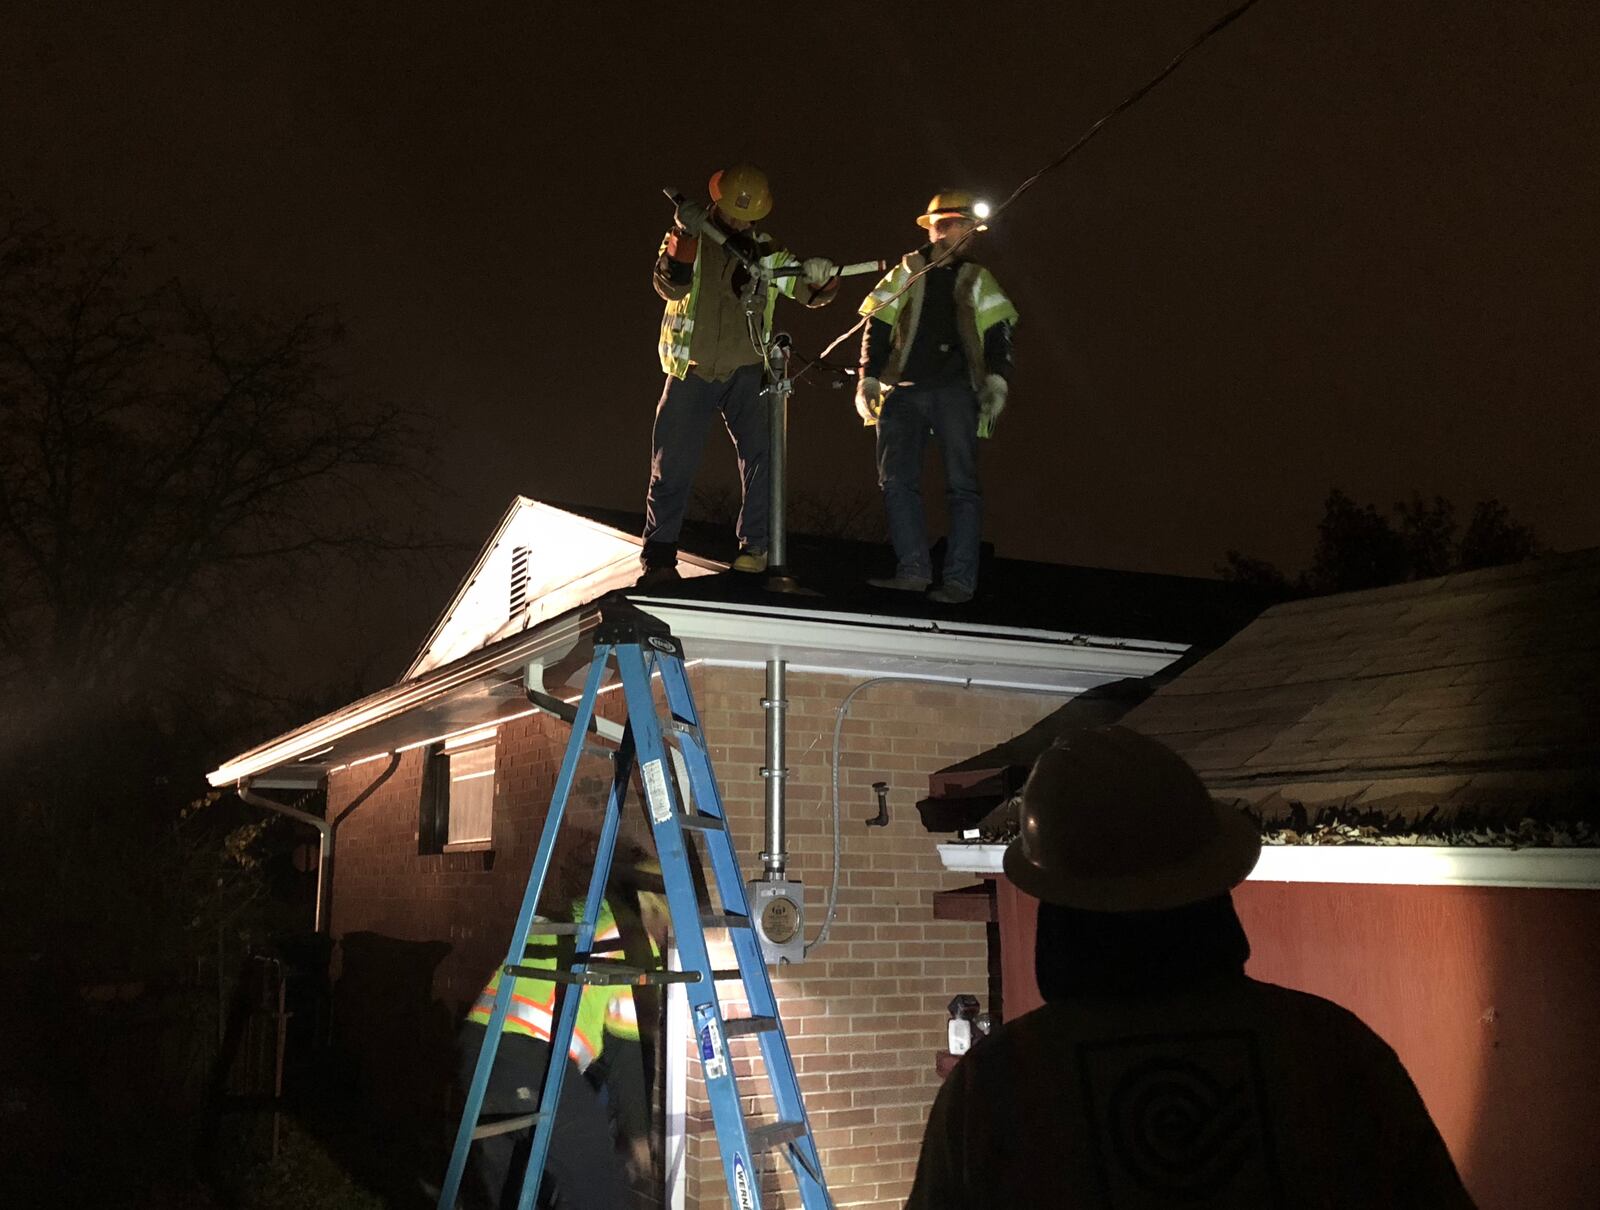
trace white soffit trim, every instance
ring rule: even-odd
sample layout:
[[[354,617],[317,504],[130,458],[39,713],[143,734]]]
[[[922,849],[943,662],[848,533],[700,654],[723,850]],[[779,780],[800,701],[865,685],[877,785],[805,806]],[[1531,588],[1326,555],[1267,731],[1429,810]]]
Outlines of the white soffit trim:
[[[1545,889],[1600,890],[1600,848],[1505,849],[1482,847],[1336,845],[1265,845],[1250,881],[1369,885],[1463,886]],[[996,874],[1001,873],[1004,844],[937,844],[944,867],[954,872]]]
[[[414,681],[405,681],[241,754],[208,774],[208,783],[217,788],[303,760],[360,731],[387,722],[411,710],[428,705],[521,666],[549,651],[569,651],[599,621],[596,611],[569,614],[525,634],[520,641],[503,643],[473,654]],[[496,710],[485,704],[479,724],[492,724],[505,708],[501,702]]]
[[[645,599],[639,605],[668,624],[692,656],[711,666],[756,666],[773,657],[788,660],[791,671],[855,675],[924,676],[997,687],[1052,688],[1074,693],[1111,680],[1150,675],[1164,668],[1188,650],[1184,644],[1121,640],[1011,627],[959,625],[930,620],[773,607],[705,606]]]
[[[1045,690],[1069,696],[1122,677],[1149,675],[1167,666],[1187,649],[1183,644],[1117,640],[1085,635],[992,626],[953,625],[929,620],[760,606],[696,604],[629,597],[671,627],[695,663],[756,668],[772,657],[786,659],[794,672],[937,679],[980,687]],[[527,705],[521,698],[497,700],[487,686],[520,675],[520,668],[546,651],[569,652],[598,622],[599,610],[591,606],[563,615],[387,689],[239,755],[207,775],[214,787],[265,774],[286,775],[286,767],[340,743],[339,761],[351,758],[347,739],[371,729],[372,748],[381,750],[400,715],[453,702],[450,727],[493,723],[498,714]],[[291,772],[298,779],[318,775],[331,760]]]

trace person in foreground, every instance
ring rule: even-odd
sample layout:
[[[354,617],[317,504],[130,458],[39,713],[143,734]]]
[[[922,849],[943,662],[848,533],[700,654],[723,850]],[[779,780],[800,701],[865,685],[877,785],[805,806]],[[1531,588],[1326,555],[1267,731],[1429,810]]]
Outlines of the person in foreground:
[[[1410,1207],[1452,1210],[1473,1206],[1424,1103],[1395,1053],[1354,1015],[1325,999],[1250,979],[1243,973],[1250,947],[1229,894],[1253,869],[1261,847],[1257,827],[1242,814],[1211,799],[1193,770],[1173,751],[1124,727],[1071,734],[1040,756],[1022,792],[1020,836],[1005,851],[1005,874],[1040,902],[1034,964],[1044,1006],[1000,1027],[962,1059],[940,1090],[929,1118],[908,1210],[956,1207],[1028,1207],[1220,1210]]]

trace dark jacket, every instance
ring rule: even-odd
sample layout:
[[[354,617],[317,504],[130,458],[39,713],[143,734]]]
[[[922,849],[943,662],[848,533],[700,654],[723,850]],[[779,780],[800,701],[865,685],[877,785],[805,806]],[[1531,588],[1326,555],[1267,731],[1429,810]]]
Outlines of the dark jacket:
[[[1041,914],[1039,971],[1047,1005],[1003,1026],[961,1059],[935,1100],[907,1210],[984,1207],[1141,1210],[1180,1206],[1196,1210],[1375,1210],[1382,1207],[1470,1210],[1472,1203],[1416,1089],[1393,1051],[1353,1014],[1321,998],[1249,979],[1241,971],[1246,947],[1226,899],[1222,901],[1236,938],[1212,930],[1222,912],[1214,909],[1188,939],[1166,944],[1170,961],[1126,961],[1128,934],[1078,948],[1073,970],[1046,959],[1049,905]]]

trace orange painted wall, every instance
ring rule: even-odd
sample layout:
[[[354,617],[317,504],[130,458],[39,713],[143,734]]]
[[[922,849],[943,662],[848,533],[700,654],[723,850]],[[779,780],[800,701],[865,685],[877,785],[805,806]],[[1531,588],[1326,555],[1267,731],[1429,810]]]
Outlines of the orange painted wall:
[[[1322,995],[1354,1011],[1394,1047],[1416,1082],[1482,1210],[1557,1210],[1600,1205],[1600,893],[1499,888],[1367,886],[1363,885],[1247,883],[1234,896],[1254,951],[1248,971],[1253,977]],[[1036,903],[1002,880],[999,895],[1006,1004],[1012,1018],[1040,1003],[1032,971]]]

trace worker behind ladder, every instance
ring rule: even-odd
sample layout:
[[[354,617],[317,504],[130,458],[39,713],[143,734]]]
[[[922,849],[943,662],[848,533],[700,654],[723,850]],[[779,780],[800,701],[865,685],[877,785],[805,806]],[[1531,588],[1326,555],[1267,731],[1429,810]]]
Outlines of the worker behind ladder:
[[[930,234],[931,243],[909,254],[879,282],[860,306],[865,317],[856,405],[865,425],[877,425],[876,460],[896,562],[894,576],[868,581],[875,587],[919,593],[929,590],[933,572],[921,494],[922,463],[929,431],[942,450],[949,529],[941,584],[927,594],[936,602],[958,605],[971,599],[976,590],[983,509],[977,467],[978,437],[989,437],[1006,402],[1012,365],[1012,334],[1018,313],[991,272],[971,259],[971,244],[988,210],[966,191],[946,190],[936,195],[916,222]]]
[[[765,572],[767,560],[769,493],[768,482],[769,414],[762,394],[764,347],[769,338],[776,297],[781,293],[816,308],[836,296],[838,283],[834,263],[819,256],[800,261],[753,227],[772,209],[772,195],[765,173],[745,163],[718,172],[709,180],[710,208],[693,201],[682,202],[660,248],[653,275],[655,290],[666,302],[659,340],[660,362],[666,377],[654,424],[640,587],[657,587],[677,581],[677,543],[710,424],[719,414],[734,444],[741,478],[742,502],[737,524],[739,551],[733,570],[750,573]],[[771,278],[752,295],[751,273],[733,251],[704,234],[709,224],[749,260],[769,271],[798,266],[801,272]],[[754,309],[754,322],[747,322],[746,298]]]
[[[544,1179],[542,1202],[567,1210],[611,1210],[627,1201],[627,1175],[649,1173],[649,1104],[636,1006],[630,988],[583,985],[568,1059],[573,1068],[564,1077]],[[546,1075],[555,1014],[559,1009],[556,983],[517,975],[506,1022],[481,1109],[481,1121],[536,1112]],[[531,1145],[531,1128],[477,1140],[464,1184],[464,1205],[475,1210],[493,1210],[515,1204]],[[477,997],[460,1035],[458,1077],[463,1091],[470,1085],[503,973],[497,970]],[[561,941],[534,924],[528,936],[525,966],[556,968]],[[594,944],[595,951],[615,951],[623,938],[609,898],[602,903]],[[573,902],[572,920],[582,920],[582,899]],[[580,994],[579,987],[568,986],[565,994]]]

